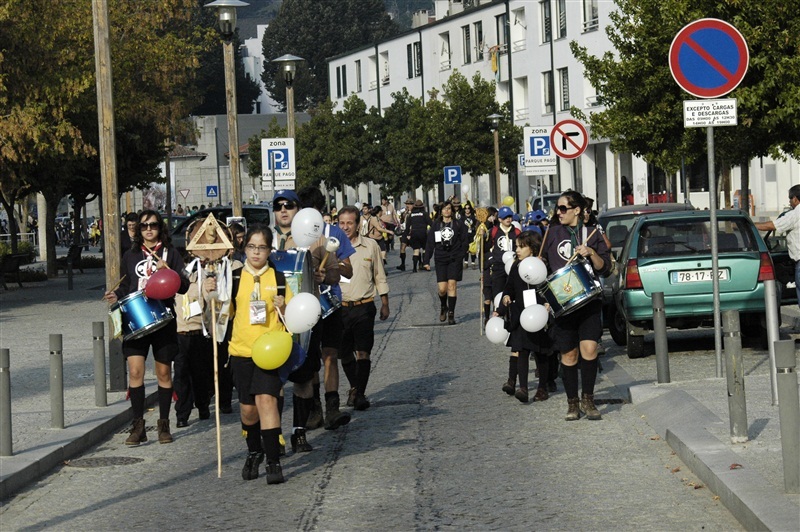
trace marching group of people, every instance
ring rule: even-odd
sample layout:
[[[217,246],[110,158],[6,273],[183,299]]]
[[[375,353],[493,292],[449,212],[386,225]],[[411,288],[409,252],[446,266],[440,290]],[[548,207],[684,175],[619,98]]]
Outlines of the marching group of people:
[[[146,357],[152,349],[158,383],[157,439],[161,443],[172,443],[169,416],[174,393],[178,428],[187,426],[193,406],[201,419],[208,419],[214,391],[213,339],[218,339],[218,399],[221,413],[232,413],[231,400],[236,389],[243,433],[248,451],[242,473],[244,480],[256,479],[265,460],[267,483],[284,483],[280,460],[286,446],[281,427],[286,381],[292,381],[293,407],[290,441],[293,452],[313,451],[306,432],[321,426],[333,431],[350,422],[352,413],[341,408],[339,393],[340,365],[349,386],[346,404],[359,412],[371,407],[365,391],[370,377],[375,317],[385,321],[390,315],[385,263],[387,251],[400,240],[400,271],[405,271],[410,247],[413,272],[429,270],[433,261],[440,306],[439,321],[454,325],[458,285],[465,268],[483,266],[484,317],[504,316],[509,334],[509,377],[502,390],[528,403],[528,363],[534,356],[540,383],[533,400],[543,401],[554,391],[560,356],[561,371],[568,402],[567,420],[578,419],[583,411],[589,419],[601,419],[592,399],[597,371],[597,343],[602,333],[599,301],[593,301],[575,312],[551,320],[546,331],[530,333],[520,327],[519,316],[529,302],[532,289],[520,276],[517,265],[526,257],[539,256],[553,273],[579,255],[600,276],[610,269],[609,248],[602,232],[591,227],[586,198],[573,190],[563,193],[551,218],[539,210],[518,217],[509,206],[480,208],[454,197],[438,205],[430,215],[421,200],[408,199],[399,214],[385,197],[379,206],[348,206],[326,215],[322,236],[304,251],[298,249],[292,234],[292,222],[303,207],[323,211],[325,200],[318,188],[309,187],[299,191],[278,191],[273,198],[274,227],[230,225],[233,247],[228,269],[207,276],[201,259],[181,255],[171,244],[161,214],[150,209],[126,217],[120,285],[104,294],[110,305],[144,289],[153,274],[167,267],[181,276],[174,297],[164,301],[176,319],[142,336],[122,341],[129,372],[129,393],[134,419],[126,444],[135,446],[147,440],[144,418],[144,370]],[[253,360],[256,341],[266,333],[288,330],[282,318],[287,306],[296,294],[286,277],[294,274],[276,266],[270,255],[295,251],[304,253],[310,267],[314,295],[326,298],[330,308],[311,330],[306,358],[292,356],[283,367],[263,370]],[[215,323],[208,314],[212,305],[220,311]],[[504,266],[510,251],[516,256],[509,270]],[[577,397],[580,373],[582,396]],[[335,238],[334,250],[326,245]]]

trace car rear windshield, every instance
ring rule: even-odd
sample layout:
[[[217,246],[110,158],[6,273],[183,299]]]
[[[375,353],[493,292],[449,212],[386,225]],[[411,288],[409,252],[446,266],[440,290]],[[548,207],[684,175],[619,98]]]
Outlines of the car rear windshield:
[[[638,245],[638,257],[650,257],[676,255],[706,254],[711,252],[711,226],[710,221],[697,220],[688,222],[684,220],[654,220],[644,224],[641,229]],[[734,220],[718,220],[718,249],[720,253],[738,251],[758,251],[758,246],[749,222],[743,218]]]

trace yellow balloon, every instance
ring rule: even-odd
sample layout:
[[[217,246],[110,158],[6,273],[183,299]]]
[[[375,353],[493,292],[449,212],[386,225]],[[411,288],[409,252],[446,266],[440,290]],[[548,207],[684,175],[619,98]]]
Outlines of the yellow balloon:
[[[292,335],[283,331],[272,331],[264,334],[255,341],[252,347],[252,359],[257,366],[265,370],[273,370],[282,366],[288,359],[291,353],[292,347]]]
[[[510,207],[514,205],[515,201],[515,199],[511,196],[506,196],[503,200],[503,205],[506,206]]]

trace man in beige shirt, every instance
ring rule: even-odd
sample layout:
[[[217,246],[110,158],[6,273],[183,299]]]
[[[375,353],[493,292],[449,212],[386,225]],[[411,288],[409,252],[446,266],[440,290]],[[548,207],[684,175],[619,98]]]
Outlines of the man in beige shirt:
[[[354,275],[347,281],[342,279],[341,286],[343,295],[342,306],[343,339],[340,352],[343,368],[351,386],[348,402],[357,410],[366,410],[370,405],[365,393],[371,367],[370,355],[374,342],[374,321],[377,311],[375,300],[376,290],[381,300],[380,319],[385,321],[389,315],[388,287],[379,245],[373,240],[360,235],[360,212],[354,207],[347,206],[339,211],[339,225],[351,241],[355,254],[350,257]]]

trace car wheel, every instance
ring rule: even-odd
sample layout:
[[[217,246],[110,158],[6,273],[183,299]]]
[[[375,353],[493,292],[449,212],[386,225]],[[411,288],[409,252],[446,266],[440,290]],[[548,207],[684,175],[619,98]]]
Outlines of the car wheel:
[[[626,324],[627,355],[631,359],[641,358],[644,354],[644,335],[636,335],[631,333],[631,327]]]
[[[610,314],[608,327],[610,335],[617,345],[624,346],[627,344],[627,329],[625,321],[621,313],[619,313],[615,307],[611,307],[609,311]]]

